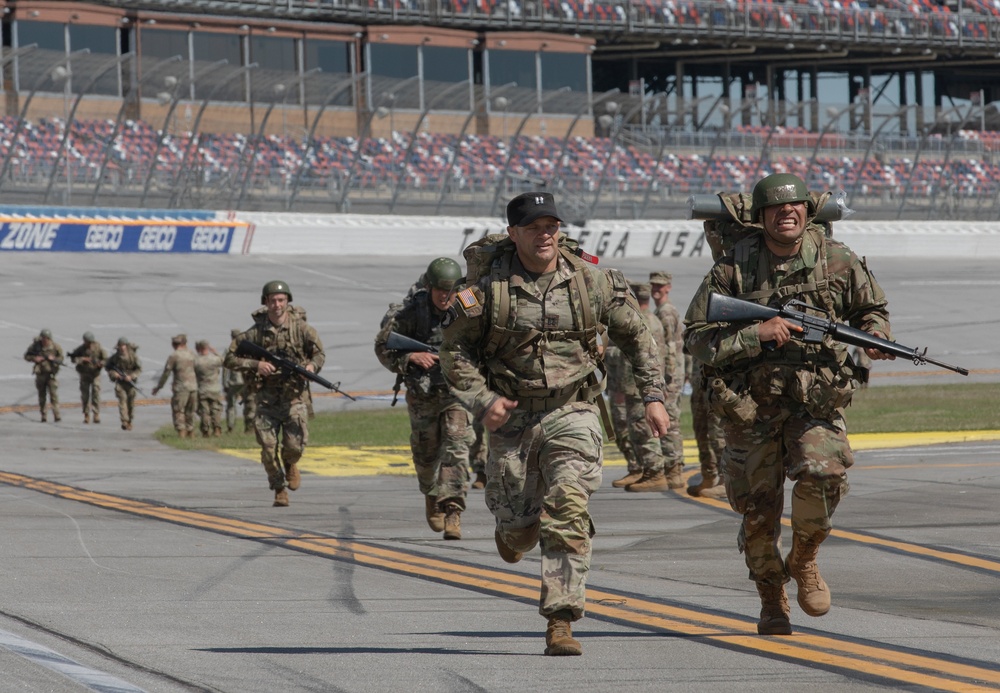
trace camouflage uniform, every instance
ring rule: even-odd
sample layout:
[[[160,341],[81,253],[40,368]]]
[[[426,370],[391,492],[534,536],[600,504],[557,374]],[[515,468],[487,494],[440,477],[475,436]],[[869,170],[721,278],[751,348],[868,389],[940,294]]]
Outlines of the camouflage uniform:
[[[243,374],[239,370],[224,369],[222,376],[223,387],[225,398],[225,414],[228,432],[232,432],[235,428],[237,417],[237,404],[242,400],[244,411],[245,432],[250,430],[250,420],[246,418],[247,402],[251,398],[247,396],[246,385]],[[232,329],[231,334],[231,339],[236,338],[240,333],[240,329]]]
[[[541,547],[541,592],[539,612],[550,618],[550,629],[557,612],[574,621],[584,616],[586,579],[589,571],[594,527],[588,508],[589,496],[602,485],[603,435],[597,401],[603,387],[596,376],[602,360],[597,348],[597,324],[607,325],[609,335],[630,358],[642,395],[661,400],[663,385],[659,351],[620,272],[611,269],[604,273],[586,265],[563,246],[555,272],[534,278],[524,270],[512,245],[478,282],[459,293],[441,351],[442,368],[457,397],[479,419],[501,395],[519,403],[507,421],[490,434],[490,451],[487,466],[486,504],[497,520],[497,540],[513,551],[529,551],[537,540]],[[497,306],[505,305],[505,295],[510,297],[508,318],[504,324],[495,324]]]
[[[719,465],[725,445],[725,435],[719,414],[712,409],[709,402],[710,389],[704,366],[695,360],[691,378],[692,389],[691,400],[692,422],[699,453],[699,460],[703,484],[709,488],[715,484],[720,475]],[[689,492],[693,495],[701,495],[704,489],[699,485],[689,487]],[[697,494],[692,489],[697,489]]]
[[[664,468],[667,475],[677,477],[683,467],[683,437],[680,427],[681,408],[680,408],[682,392],[685,380],[683,345],[683,324],[679,313],[672,303],[667,301],[655,308],[655,314],[661,323],[666,345],[664,349],[664,368],[666,387],[666,400],[664,404],[671,421],[669,432],[660,439],[664,461]]]
[[[218,354],[207,351],[196,356],[194,365],[197,382],[198,413],[200,421],[200,429],[204,437],[221,435],[222,394],[221,386],[222,359]],[[199,352],[202,350],[201,343],[198,344]]]
[[[721,460],[731,507],[744,516],[737,543],[759,591],[764,586],[782,586],[790,577],[781,555],[780,538],[784,478],[793,479],[791,522],[794,541],[815,547],[831,532],[831,516],[849,487],[846,472],[853,463],[843,412],[853,391],[855,374],[845,346],[827,338],[819,345],[793,340],[779,349],[766,350],[759,341],[757,323],[706,323],[707,300],[711,291],[765,304],[793,297],[829,311],[833,317],[868,332],[878,332],[891,340],[885,296],[861,259],[842,243],[823,238],[822,232],[810,224],[803,234],[799,253],[783,259],[767,250],[761,231],[751,231],[734,245],[732,253],[719,260],[704,280],[686,315],[686,342],[691,354],[727,384],[726,396],[733,395],[757,411],[750,423],[739,422],[735,406],[722,407],[722,399],[712,392],[713,405],[722,410],[727,444]]]
[[[629,432],[629,415],[625,388],[630,379],[633,387],[635,386],[630,367],[626,373],[625,365],[627,361],[619,349],[613,344],[608,344],[605,349],[604,360],[607,373],[607,385],[606,390],[612,425],[615,435],[615,445],[626,461],[627,473],[622,482],[632,477],[637,481],[642,472]],[[615,482],[615,486],[625,485]]]
[[[253,375],[256,412],[254,422],[257,441],[261,446],[261,461],[268,476],[270,488],[279,493],[286,488],[286,475],[299,460],[308,442],[308,409],[306,399],[306,381],[298,376],[291,376],[279,371],[265,378],[256,375],[258,360],[236,356],[237,345],[245,339],[304,367],[312,364],[314,372],[318,373],[326,361],[322,343],[315,329],[305,321],[305,311],[289,304],[285,324],[277,327],[269,320],[265,309],[258,309],[251,314],[256,324],[232,340],[223,363],[225,368],[242,371],[245,376]],[[279,435],[281,439],[280,460],[278,452]]]
[[[45,336],[49,343],[44,345],[42,336],[36,337],[23,355],[25,360],[33,363],[33,371],[38,398],[41,420],[46,422],[46,400],[50,404],[53,414],[54,421],[60,421],[57,374],[64,357],[63,349],[52,340],[50,333]]]
[[[411,425],[410,447],[421,493],[434,499],[442,513],[449,503],[455,503],[464,511],[469,476],[470,448],[476,440],[468,412],[450,390],[438,364],[428,371],[408,363],[409,353],[386,349],[385,343],[391,331],[435,347],[443,342],[441,321],[444,314],[431,301],[429,289],[423,289],[414,293],[406,304],[385,322],[375,339],[375,353],[381,364],[390,371],[402,376],[406,387],[406,399]]]
[[[118,403],[121,425],[123,430],[131,430],[132,426],[136,393],[136,383],[142,370],[141,363],[136,353],[138,347],[123,338],[119,340],[119,345],[105,363],[105,369],[115,386],[115,391]],[[130,384],[121,380],[121,373],[130,379]],[[124,355],[120,348],[121,344],[126,346]]]
[[[153,391],[154,396],[164,386],[168,378],[173,377],[171,407],[174,428],[181,437],[190,437],[194,429],[194,418],[197,407],[198,385],[195,370],[195,354],[186,347],[186,336],[180,335],[172,339],[174,349],[168,358],[158,382]]]
[[[625,430],[616,429],[616,436],[626,438],[630,441],[628,446],[635,458],[636,472],[645,473],[663,470],[665,462],[660,440],[653,435],[645,418],[645,405],[634,376],[631,364],[620,349],[612,344],[604,353],[608,371],[608,389],[612,396],[612,403],[619,399],[619,392],[624,403],[626,424]],[[642,316],[651,335],[660,350],[664,350],[664,339],[662,325],[650,312],[641,312]]]
[[[89,423],[92,413],[94,423],[100,423],[100,410],[101,390],[100,375],[107,359],[107,355],[101,344],[93,340],[86,340],[75,349],[69,355],[79,375],[80,383],[81,400],[84,417],[84,423]]]

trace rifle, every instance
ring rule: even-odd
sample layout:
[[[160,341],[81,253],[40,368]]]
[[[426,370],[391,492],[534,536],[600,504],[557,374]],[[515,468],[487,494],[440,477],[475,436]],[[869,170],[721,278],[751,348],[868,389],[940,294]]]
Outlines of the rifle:
[[[247,340],[242,340],[237,346],[236,355],[243,357],[267,361],[289,375],[295,374],[340,394],[355,402],[354,397],[340,389],[340,383],[332,383],[324,378],[289,360],[271,352]]]
[[[845,324],[824,318],[807,314],[804,309],[815,310],[829,314],[828,312],[794,299],[787,302],[779,309],[712,292],[709,297],[706,320],[711,323],[722,322],[765,321],[775,317],[780,317],[800,327],[803,331],[793,336],[807,343],[820,343],[826,335],[839,342],[863,348],[871,348],[910,360],[916,365],[932,364],[965,376],[969,374],[968,369],[948,364],[926,356],[926,348],[922,351],[880,338]]]
[[[423,352],[435,354],[439,352],[438,348],[400,334],[391,330],[385,344],[386,349],[408,353],[419,352]],[[404,379],[403,374],[397,374],[396,380],[393,387],[393,398],[390,406],[395,406],[397,402],[399,391]],[[432,383],[436,384],[447,385],[438,366],[438,376],[431,375]]]
[[[120,378],[115,382],[121,383],[126,386],[134,389],[145,397],[147,396],[137,385],[134,381],[126,379],[126,373],[120,368],[115,367],[110,369],[113,372],[117,374]]]

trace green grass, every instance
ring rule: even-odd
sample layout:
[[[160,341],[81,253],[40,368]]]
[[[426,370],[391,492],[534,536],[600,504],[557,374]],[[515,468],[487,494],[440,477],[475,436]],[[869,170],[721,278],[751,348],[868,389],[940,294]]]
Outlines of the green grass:
[[[847,413],[848,430],[854,433],[901,432],[956,430],[1000,430],[1000,388],[993,383],[964,385],[888,386],[871,388],[857,392]],[[360,410],[318,414],[309,424],[309,446],[339,445],[350,446],[407,446],[409,438],[409,421],[404,405],[393,408]],[[157,430],[156,437],[161,441],[181,449],[254,448],[258,445],[253,435],[241,433],[224,434],[222,438],[205,438],[179,439],[169,425]],[[685,438],[693,438],[689,405],[685,397],[680,424]]]

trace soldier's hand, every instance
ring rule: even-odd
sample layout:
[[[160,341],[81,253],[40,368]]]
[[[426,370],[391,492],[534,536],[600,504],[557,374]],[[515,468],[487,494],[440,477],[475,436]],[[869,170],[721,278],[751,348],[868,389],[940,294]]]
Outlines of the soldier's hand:
[[[784,346],[792,338],[792,332],[803,332],[801,327],[781,317],[775,317],[762,323],[758,326],[759,332],[759,340],[761,344],[768,342],[774,342],[777,348]]]
[[[264,360],[260,360],[262,361],[258,361],[257,372],[259,376],[266,377],[272,375],[277,371],[276,367],[269,362]]]
[[[492,404],[483,417],[482,421],[484,426],[491,432],[495,431],[509,420],[511,413],[517,406],[517,401],[511,400],[505,397],[501,396]]]
[[[886,353],[874,348],[867,348],[864,350],[868,357],[874,360],[895,360],[896,356],[893,354]],[[885,339],[885,336],[878,332],[876,332],[872,335],[880,338]]]
[[[670,426],[670,419],[662,402],[654,401],[645,404],[645,419],[651,430],[653,435],[658,438],[667,434]]]
[[[428,370],[434,367],[439,361],[439,355],[426,352],[413,352],[408,355],[408,363],[413,364],[424,370]]]

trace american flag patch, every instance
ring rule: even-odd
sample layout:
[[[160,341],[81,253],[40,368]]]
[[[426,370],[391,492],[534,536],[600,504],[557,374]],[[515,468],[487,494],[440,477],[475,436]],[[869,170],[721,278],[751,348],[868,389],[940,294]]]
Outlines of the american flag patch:
[[[475,294],[471,288],[468,288],[461,291],[457,294],[457,297],[464,309],[468,310],[478,305],[478,300]]]

